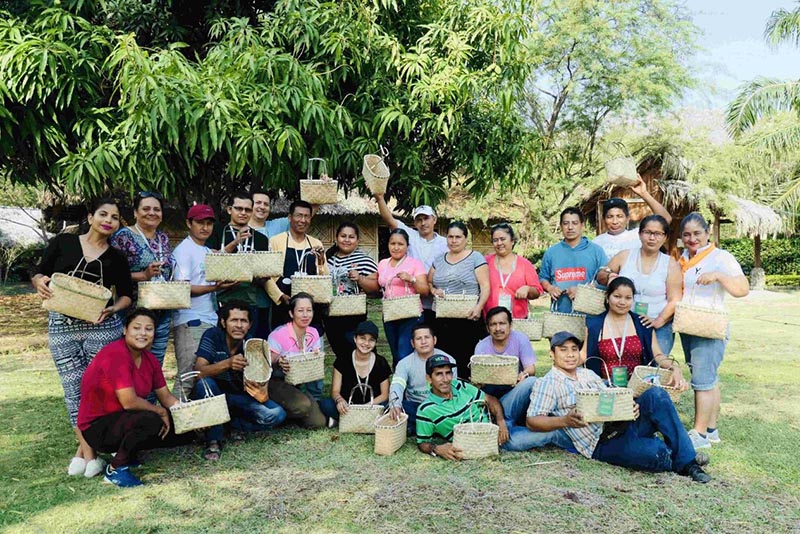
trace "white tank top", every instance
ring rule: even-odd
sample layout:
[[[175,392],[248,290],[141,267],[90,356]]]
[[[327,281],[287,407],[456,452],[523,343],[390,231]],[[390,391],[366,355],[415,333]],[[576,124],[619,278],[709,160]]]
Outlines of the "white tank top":
[[[631,279],[634,283],[636,290],[634,297],[634,303],[642,303],[647,305],[647,317],[656,318],[666,306],[667,300],[666,284],[669,266],[669,255],[659,252],[657,262],[651,274],[644,274],[640,272],[640,258],[641,250],[630,250],[625,263],[620,270],[620,275]]]

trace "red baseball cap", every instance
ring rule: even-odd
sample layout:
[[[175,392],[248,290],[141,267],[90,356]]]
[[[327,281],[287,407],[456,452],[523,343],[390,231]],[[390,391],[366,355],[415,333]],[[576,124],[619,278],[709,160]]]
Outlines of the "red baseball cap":
[[[216,220],[216,218],[213,210],[210,206],[203,204],[195,204],[188,210],[186,218],[190,220],[198,220],[211,219]]]

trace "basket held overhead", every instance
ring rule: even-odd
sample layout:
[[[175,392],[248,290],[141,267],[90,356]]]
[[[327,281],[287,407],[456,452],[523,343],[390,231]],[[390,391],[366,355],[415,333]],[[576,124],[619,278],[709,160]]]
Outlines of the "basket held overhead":
[[[369,154],[364,156],[364,160],[362,170],[362,174],[368,188],[373,195],[385,194],[387,188],[390,172],[388,167],[385,162],[385,158],[388,154],[387,150],[381,146],[381,155]]]
[[[310,203],[319,205],[328,204],[336,204],[338,201],[338,181],[331,179],[327,173],[326,161],[322,158],[308,158],[307,179],[300,181],[300,187],[301,199]],[[314,167],[316,163],[319,170],[319,178],[315,179]]]
[[[605,168],[607,175],[607,183],[623,187],[629,187],[638,183],[638,174],[635,160],[620,142],[615,144],[617,156],[609,160],[605,164]]]

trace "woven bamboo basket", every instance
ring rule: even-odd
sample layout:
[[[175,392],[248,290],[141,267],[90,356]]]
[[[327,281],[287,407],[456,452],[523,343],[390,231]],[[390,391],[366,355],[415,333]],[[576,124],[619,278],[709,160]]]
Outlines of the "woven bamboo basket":
[[[633,390],[633,397],[640,397],[644,392],[653,387],[659,387],[668,393],[673,403],[677,403],[680,399],[682,392],[675,387],[662,385],[672,380],[672,370],[651,366],[636,366],[632,374],[628,383],[628,387]]]
[[[309,275],[300,273],[291,276],[291,295],[293,296],[301,292],[309,293],[314,299],[314,303],[318,303],[329,304],[332,300],[332,284],[331,277],[327,275]]]
[[[514,319],[511,327],[527,336],[530,341],[537,341],[542,339],[544,322],[542,318],[530,318],[526,319]]]
[[[577,286],[576,294],[573,303],[573,311],[583,313],[589,315],[599,315],[605,311],[605,292],[595,286],[594,282],[587,285],[581,285]]]
[[[389,408],[385,413],[374,422],[375,430],[374,454],[388,456],[393,454],[403,446],[407,439],[408,415],[402,412],[399,419],[395,421],[392,417]]]
[[[471,376],[470,381],[476,384],[505,385],[516,385],[519,372],[519,358],[515,356],[501,355],[473,355],[470,359]]]
[[[42,307],[50,311],[60,313],[67,316],[93,323],[97,321],[112,296],[112,292],[100,283],[93,283],[74,276],[62,273],[53,273],[49,285],[52,294],[50,298],[43,300]]]
[[[490,422],[486,423],[473,421],[473,412],[470,408],[470,422],[463,422],[455,425],[453,429],[453,446],[461,449],[462,459],[480,459],[499,455],[498,434],[500,429],[497,425]]]
[[[322,351],[313,353],[300,353],[287,356],[290,366],[290,371],[286,373],[285,382],[291,385],[299,385],[324,379],[324,361],[325,355]]]
[[[138,283],[138,305],[149,309],[158,310],[164,310],[187,309],[191,308],[191,283],[187,281],[143,281]]]
[[[610,387],[605,389],[576,389],[576,408],[582,415],[585,422],[629,421],[634,419],[634,411],[633,390],[626,387]],[[600,415],[601,395],[610,395],[614,398],[611,413]],[[612,376],[605,362],[600,357],[591,357],[587,359],[599,359],[605,368],[607,376]]]
[[[402,296],[382,299],[382,310],[384,322],[388,322],[393,321],[418,317],[420,316],[422,307],[419,294],[411,294]]]
[[[607,183],[624,187],[629,187],[638,183],[638,174],[635,159],[626,155],[622,156],[608,160],[605,164],[605,168],[607,175]],[[618,152],[624,152],[623,146],[618,147]]]
[[[338,182],[329,178],[327,174],[326,161],[322,158],[309,158],[307,170],[307,179],[300,181],[300,187],[301,199],[312,204],[336,204],[338,201]],[[316,163],[320,178],[314,180],[314,164]]]
[[[191,431],[223,424],[231,420],[225,394],[214,396],[205,381],[201,380],[205,391],[205,398],[191,401],[186,399],[182,387],[178,389],[181,395],[181,402],[170,407],[176,434],[181,434]],[[194,371],[180,375],[179,380],[199,376],[198,372]]]
[[[233,281],[248,282],[252,281],[252,264],[248,257],[244,254],[212,253],[207,253],[205,257],[205,277],[207,281]]]
[[[384,413],[384,408],[381,404],[376,405],[372,404],[374,397],[373,392],[371,387],[361,385],[362,389],[368,389],[370,393],[370,404],[353,404],[352,401],[353,394],[359,386],[354,387],[350,395],[348,402],[348,412],[340,416],[339,425],[339,433],[348,433],[371,434],[375,434],[375,422]]]
[[[283,272],[284,258],[283,252],[279,251],[255,251],[247,254],[251,263],[251,273],[254,278],[267,278],[281,276]]]
[[[270,380],[272,373],[272,368],[270,364],[271,357],[269,345],[266,340],[257,338],[251,338],[245,342],[244,352],[244,356],[248,363],[243,371],[244,379],[259,383],[265,383]]]
[[[367,299],[366,294],[358,294],[356,295],[341,295],[333,296],[329,308],[329,316],[333,317],[346,316],[363,315],[367,313]]]
[[[437,318],[450,318],[465,319],[472,308],[476,305],[478,298],[476,295],[457,294],[445,294],[443,297],[435,296],[433,308]]]
[[[549,312],[545,312],[543,320],[543,337],[550,338],[556,333],[560,331],[566,331],[571,333],[583,342],[585,332],[585,316],[581,314],[557,312],[554,309],[555,301]]]
[[[375,195],[381,194],[385,194],[390,174],[389,168],[384,161],[384,156],[369,154],[364,156],[364,160],[362,169],[362,173],[366,184],[371,193]]]
[[[711,307],[701,306],[693,304],[693,293],[690,302],[680,302],[676,304],[673,320],[673,331],[679,333],[712,339],[726,339],[729,325],[729,314],[714,303]]]

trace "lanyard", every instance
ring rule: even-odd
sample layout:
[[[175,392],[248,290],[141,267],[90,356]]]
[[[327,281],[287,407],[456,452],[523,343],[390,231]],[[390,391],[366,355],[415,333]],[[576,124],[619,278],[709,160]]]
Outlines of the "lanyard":
[[[287,231],[286,240],[286,247],[287,251],[290,248],[293,250],[295,256],[297,272],[306,272],[305,265],[305,261],[308,254],[307,251],[313,249],[313,248],[307,235],[306,237],[306,241],[308,244],[309,249],[299,249],[292,247],[289,247],[289,234]]]
[[[237,252],[249,252],[253,251],[253,234],[244,241],[245,242],[240,242],[237,246]],[[233,227],[229,224],[227,229],[231,232],[232,240],[236,240],[237,235]]]
[[[512,275],[516,268],[516,262],[517,258],[515,257],[510,271],[504,279],[503,273],[497,260],[497,256],[495,256],[494,261],[494,265],[498,273],[500,280],[501,289],[505,290],[509,281]]]
[[[615,333],[610,322],[609,323],[609,330],[611,330],[611,337],[612,345],[621,365],[624,352],[627,335],[629,324],[628,318],[626,316],[625,326],[624,326],[621,338],[621,345],[619,346],[617,345],[615,337]]]
[[[139,224],[135,222],[134,227],[139,234],[143,239],[148,248],[155,257],[156,261],[163,261],[162,246],[160,241],[158,241],[158,247],[157,251],[153,249],[149,239],[145,235],[138,225]]]
[[[369,377],[374,366],[375,361],[375,357],[374,353],[370,353],[369,368],[366,378],[364,382],[362,382],[357,369],[356,364],[355,355],[355,351],[353,351],[352,356],[352,361],[357,381],[357,387],[363,391],[365,391],[369,381]]]

